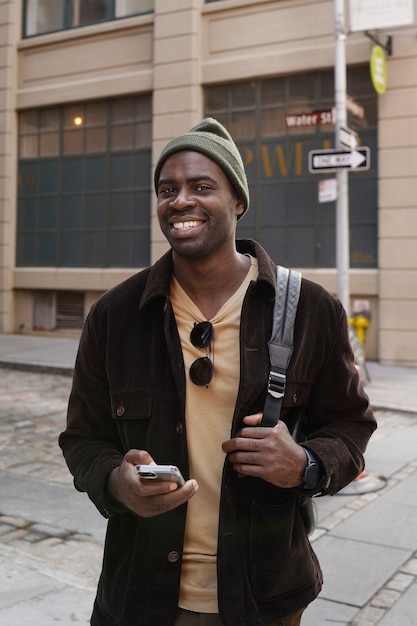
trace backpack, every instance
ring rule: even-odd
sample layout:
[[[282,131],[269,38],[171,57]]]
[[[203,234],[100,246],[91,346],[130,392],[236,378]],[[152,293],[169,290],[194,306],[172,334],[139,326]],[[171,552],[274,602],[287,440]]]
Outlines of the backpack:
[[[268,391],[265,403],[261,425],[269,427],[275,426],[279,419],[286,383],[286,373],[293,351],[293,341],[294,327],[301,286],[301,274],[297,272],[278,265],[277,270],[276,291],[272,334],[268,345],[271,364],[268,385]],[[299,509],[307,534],[311,535],[316,526],[317,518],[316,508],[311,496],[300,494],[298,498]],[[291,434],[298,443],[306,439],[302,431],[301,415]]]

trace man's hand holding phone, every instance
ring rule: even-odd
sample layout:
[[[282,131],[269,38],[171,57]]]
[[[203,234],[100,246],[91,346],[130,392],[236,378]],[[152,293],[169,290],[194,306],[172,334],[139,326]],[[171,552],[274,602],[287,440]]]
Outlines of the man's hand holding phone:
[[[121,464],[110,473],[107,486],[112,496],[141,517],[152,517],[174,509],[188,501],[198,490],[198,484],[194,479],[188,480],[180,486],[181,480],[176,470],[171,470],[170,474],[165,473],[167,466],[163,466],[164,470],[160,470],[161,466],[157,466],[149,453],[143,450],[132,449],[126,453]],[[147,466],[142,469],[143,476],[138,475],[137,466]],[[167,477],[166,481],[161,479]]]

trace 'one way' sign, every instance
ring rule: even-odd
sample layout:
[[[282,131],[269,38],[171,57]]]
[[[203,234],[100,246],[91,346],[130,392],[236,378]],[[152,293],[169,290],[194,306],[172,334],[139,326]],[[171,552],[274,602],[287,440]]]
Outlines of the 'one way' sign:
[[[366,170],[370,168],[370,147],[362,147],[351,151],[341,150],[314,150],[309,152],[309,173],[315,173],[333,172],[340,170]]]

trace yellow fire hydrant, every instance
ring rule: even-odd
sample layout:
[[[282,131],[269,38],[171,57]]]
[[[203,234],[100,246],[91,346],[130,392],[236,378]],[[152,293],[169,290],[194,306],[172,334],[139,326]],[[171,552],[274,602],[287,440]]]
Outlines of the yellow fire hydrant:
[[[357,336],[362,346],[365,344],[366,338],[366,332],[370,324],[370,313],[366,312],[358,312],[352,314],[349,319],[349,323],[355,328]]]

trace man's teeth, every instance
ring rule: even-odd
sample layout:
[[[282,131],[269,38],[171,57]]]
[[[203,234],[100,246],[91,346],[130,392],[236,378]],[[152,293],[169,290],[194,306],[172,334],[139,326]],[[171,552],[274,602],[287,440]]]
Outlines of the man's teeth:
[[[179,222],[173,223],[173,227],[176,229],[180,230],[184,230],[192,228],[199,225],[202,222],[198,221],[186,221],[184,222]]]

